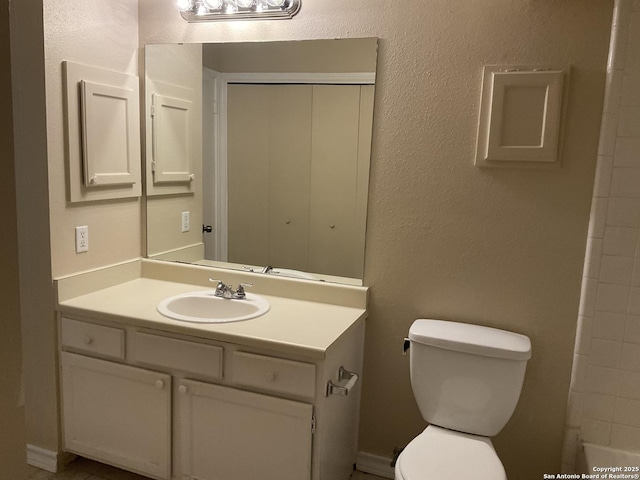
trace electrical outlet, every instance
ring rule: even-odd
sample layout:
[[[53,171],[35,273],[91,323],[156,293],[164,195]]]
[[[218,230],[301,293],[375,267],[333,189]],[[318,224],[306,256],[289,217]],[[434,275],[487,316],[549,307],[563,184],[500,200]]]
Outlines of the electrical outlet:
[[[87,252],[89,248],[89,241],[88,226],[80,226],[75,228],[75,239],[76,253],[80,253]]]
[[[187,211],[186,212],[182,212],[182,216],[181,229],[182,233],[188,232],[190,229],[190,213],[191,212]]]

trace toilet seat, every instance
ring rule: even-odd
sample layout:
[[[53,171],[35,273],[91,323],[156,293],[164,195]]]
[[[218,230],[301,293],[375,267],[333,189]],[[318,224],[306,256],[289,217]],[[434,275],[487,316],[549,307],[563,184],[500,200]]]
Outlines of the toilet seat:
[[[395,480],[458,480],[462,479],[485,480],[507,480],[504,468],[497,455],[489,438],[448,430],[431,424],[424,431],[408,444],[397,460],[395,470]]]

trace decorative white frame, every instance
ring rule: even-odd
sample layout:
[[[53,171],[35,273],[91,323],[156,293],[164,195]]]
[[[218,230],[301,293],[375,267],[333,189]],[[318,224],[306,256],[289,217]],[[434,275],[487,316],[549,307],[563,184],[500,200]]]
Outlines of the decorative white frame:
[[[190,156],[191,151],[189,134],[190,126],[190,118],[193,102],[188,99],[176,98],[164,95],[152,93],[152,107],[151,107],[153,147],[152,148],[152,171],[154,184],[185,182],[191,182],[194,177],[192,170],[192,160]],[[163,156],[164,150],[159,145],[163,137],[160,132],[165,123],[165,112],[169,109],[184,112],[184,146],[183,144],[184,169],[177,171],[165,171],[164,166]]]
[[[228,245],[227,236],[221,234],[219,226],[224,225],[225,230],[228,226],[227,211],[228,203],[226,183],[227,175],[226,148],[226,127],[224,137],[224,145],[221,144],[221,130],[219,110],[219,88],[221,73],[203,67],[203,132],[212,132],[212,135],[203,135],[203,158],[213,158],[213,162],[203,162],[202,179],[203,177],[203,218],[211,218],[215,227],[213,235],[203,235],[203,240],[205,251],[204,258],[211,251],[216,253],[213,257],[222,261],[227,261]],[[220,188],[220,182],[214,182],[221,177],[225,179],[224,188]],[[211,183],[215,188],[204,188],[211,179],[215,179]],[[219,159],[225,158],[224,165]]]
[[[145,133],[144,137],[145,143],[146,160],[144,163],[146,195],[152,197],[163,195],[186,194],[193,194],[197,182],[194,176],[194,181],[185,181],[162,183],[158,183],[154,182],[153,164],[154,146],[153,120],[152,116],[153,110],[153,101],[152,96],[156,94],[177,99],[187,99],[195,102],[195,94],[193,90],[189,87],[172,84],[145,77],[145,86],[144,91],[145,99],[144,103]],[[197,165],[197,161],[190,166],[193,170]],[[197,141],[195,137],[191,137],[192,142]],[[193,130],[194,126],[192,121],[191,129]],[[194,102],[194,109],[196,105]]]
[[[65,134],[68,169],[68,200],[72,203],[99,200],[138,197],[142,194],[141,169],[139,96],[139,80],[137,76],[76,63],[64,61],[62,63],[65,111]],[[81,81],[100,85],[108,89],[113,88],[117,91],[127,90],[132,91],[129,102],[127,132],[130,141],[129,162],[131,182],[106,183],[100,188],[85,185],[83,145],[82,96]]]
[[[137,98],[131,89],[109,86],[82,80],[80,84],[81,96],[82,154],[85,187],[98,187],[108,185],[133,185],[136,181],[132,169],[132,163],[140,163],[140,148],[139,137],[130,134],[137,129],[135,112],[138,107]],[[120,151],[116,159],[108,154],[113,152],[104,149],[105,143]],[[107,102],[111,106],[105,109]],[[104,128],[107,124],[111,128]]]
[[[214,231],[213,247],[215,258],[221,261],[228,261],[228,238],[226,234],[228,230],[227,158],[228,149],[227,142],[227,107],[228,85],[236,83],[255,84],[326,84],[375,85],[375,72],[331,73],[300,73],[296,72],[274,73],[220,73],[205,69],[203,77],[205,81],[204,89],[212,88],[206,86],[207,81],[215,83],[213,89],[215,98],[214,103],[215,121],[214,140],[215,144],[214,153],[214,185],[215,197],[207,200],[216,202],[213,216],[216,227]],[[206,184],[209,180],[203,175],[203,183]]]
[[[559,168],[560,141],[562,124],[563,100],[566,93],[563,88],[566,72],[562,70],[554,70],[542,68],[517,66],[485,66],[483,80],[481,105],[475,162],[476,166],[487,167]],[[504,145],[502,139],[505,117],[506,91],[511,88],[527,88],[544,89],[544,103],[539,106],[542,122],[539,145]]]

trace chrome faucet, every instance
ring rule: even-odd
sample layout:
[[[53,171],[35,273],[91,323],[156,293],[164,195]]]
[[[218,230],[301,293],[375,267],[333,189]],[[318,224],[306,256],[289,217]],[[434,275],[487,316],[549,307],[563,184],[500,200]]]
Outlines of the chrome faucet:
[[[236,290],[233,290],[232,285],[228,285],[219,280],[209,278],[209,282],[217,282],[216,288],[214,292],[214,296],[220,297],[226,299],[246,299],[245,287],[250,287],[254,285],[251,283],[241,283]]]
[[[273,269],[273,267],[271,266],[265,266],[261,273],[267,274],[271,272]]]

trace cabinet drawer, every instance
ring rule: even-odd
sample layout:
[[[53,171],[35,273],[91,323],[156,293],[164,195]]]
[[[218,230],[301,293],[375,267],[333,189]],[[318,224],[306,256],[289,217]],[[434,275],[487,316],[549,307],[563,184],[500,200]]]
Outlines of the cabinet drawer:
[[[63,348],[70,348],[118,359],[125,359],[125,331],[121,329],[88,323],[86,322],[73,320],[66,318],[62,318],[61,323],[61,342]]]
[[[266,390],[305,397],[313,397],[315,393],[315,376],[316,368],[314,364],[305,363],[243,352],[234,352],[232,381],[237,384],[254,387]]]
[[[133,350],[132,359],[137,362],[180,370],[184,372],[203,375],[215,379],[222,378],[223,358],[223,348],[221,347],[202,343],[176,339],[142,332],[135,332],[133,336]]]

